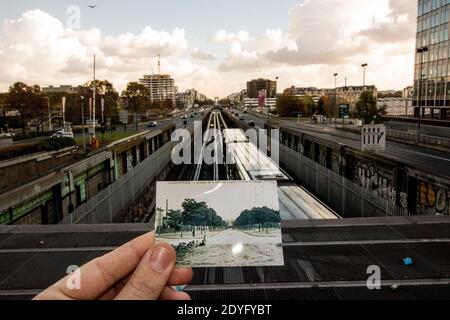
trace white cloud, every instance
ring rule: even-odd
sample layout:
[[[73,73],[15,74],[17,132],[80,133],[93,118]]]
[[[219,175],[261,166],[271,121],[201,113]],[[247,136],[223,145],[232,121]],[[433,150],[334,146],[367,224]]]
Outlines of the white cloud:
[[[172,32],[158,31],[146,26],[140,34],[126,33],[116,36],[103,35],[100,29],[96,29],[75,31],[64,27],[61,21],[40,10],[26,11],[20,18],[12,20],[5,20],[2,27],[3,40],[0,44],[0,89],[5,90],[13,81],[23,81],[27,83],[36,83],[44,86],[52,84],[81,84],[90,79],[92,73],[93,53],[97,54],[97,74],[99,78],[106,78],[115,83],[118,89],[122,89],[128,81],[137,81],[142,74],[151,72],[151,64],[156,67],[156,58],[159,52],[163,58],[163,71],[170,70],[174,76],[204,74],[203,70],[197,71],[197,65],[180,63],[180,57],[188,48],[185,31],[176,27]],[[177,84],[183,86],[184,79],[180,78]]]
[[[216,60],[215,56],[213,54],[204,52],[197,47],[193,49],[191,53],[192,57],[197,60],[211,61]]]
[[[290,11],[288,32],[284,33],[280,30],[268,30],[262,35],[251,38],[248,42],[229,41],[229,54],[219,67],[222,72],[258,73],[262,72],[280,75],[281,82],[286,81],[286,85],[290,85],[289,81],[300,78],[305,83],[320,85],[331,85],[333,81],[329,75],[339,70],[343,77],[347,77],[349,83],[359,84],[361,71],[360,64],[367,61],[370,67],[378,72],[370,72],[368,80],[377,81],[377,85],[381,88],[389,87],[400,88],[412,83],[412,74],[416,21],[416,3],[406,0],[307,0],[302,4],[293,6]],[[325,73],[313,73],[312,70],[319,72]]]
[[[250,40],[250,37],[248,32],[242,30],[238,32],[234,33],[233,32],[229,32],[226,30],[222,29],[222,30],[217,31],[213,39],[217,42],[236,42],[234,41],[241,42],[246,42]]]
[[[190,47],[185,30],[180,28],[169,31],[160,31],[147,26],[138,33],[125,32],[116,36],[104,35],[100,29],[78,30],[66,29],[61,21],[40,10],[27,11],[19,18],[4,21],[0,33],[0,90],[5,90],[13,82],[18,80],[42,85],[75,84],[83,83],[91,77],[92,55],[97,54],[98,77],[110,79],[120,90],[130,81],[136,81],[145,73],[151,73],[151,65],[156,73],[158,52],[162,57],[162,72],[171,73],[180,89],[194,87],[211,96],[222,95],[241,90],[249,78],[260,76],[273,78],[280,76],[280,90],[293,84],[300,85],[331,86],[335,84],[331,74],[338,71],[340,85],[346,76],[349,84],[360,84],[362,80],[361,62],[369,63],[367,81],[375,84],[381,89],[398,89],[412,83],[416,18],[416,2],[408,0],[305,0],[303,4],[293,6],[287,14],[288,28],[284,30],[275,28],[252,34],[244,30],[217,30],[210,39],[212,48],[205,51],[197,47]],[[224,47],[226,58],[221,58]]]

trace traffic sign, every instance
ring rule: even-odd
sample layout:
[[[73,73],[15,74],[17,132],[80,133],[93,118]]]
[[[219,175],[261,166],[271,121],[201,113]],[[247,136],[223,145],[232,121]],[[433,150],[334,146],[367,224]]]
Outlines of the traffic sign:
[[[361,137],[362,141],[362,151],[375,152],[384,152],[386,148],[386,127],[383,125],[367,125],[362,127]]]
[[[119,118],[120,122],[124,124],[128,124],[128,111],[124,110],[125,111],[120,111],[119,114]]]
[[[341,119],[348,119],[349,117],[349,105],[345,104],[339,106],[339,114]]]

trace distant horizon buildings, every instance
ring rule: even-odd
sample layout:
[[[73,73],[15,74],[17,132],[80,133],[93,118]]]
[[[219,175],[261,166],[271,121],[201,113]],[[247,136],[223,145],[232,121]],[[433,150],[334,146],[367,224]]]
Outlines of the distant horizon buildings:
[[[385,107],[387,116],[410,116],[414,115],[414,110],[412,106],[412,98],[398,97],[389,97],[385,98],[377,98],[377,107],[381,109]]]
[[[183,92],[178,92],[176,95],[176,102],[177,106],[182,108],[184,109],[188,109],[193,108],[195,104],[199,102],[200,103],[207,101],[208,99],[205,95],[192,88],[187,90]]]
[[[43,87],[41,89],[43,94],[52,93],[66,93],[68,94],[77,93],[78,91],[82,86],[75,86],[77,87],[70,85],[62,85],[55,87],[57,86],[49,85],[51,86]]]
[[[337,97],[337,103],[339,104],[343,103],[348,104],[350,108],[350,112],[354,111],[357,103],[360,98],[362,93],[366,91],[372,92],[376,98],[378,91],[375,85],[367,85],[365,86],[343,86],[335,88],[327,88],[305,87],[299,87],[293,86],[284,90],[284,94],[295,96],[301,100],[311,97],[316,104],[319,101],[321,97],[325,96],[330,97],[334,100],[335,94]]]

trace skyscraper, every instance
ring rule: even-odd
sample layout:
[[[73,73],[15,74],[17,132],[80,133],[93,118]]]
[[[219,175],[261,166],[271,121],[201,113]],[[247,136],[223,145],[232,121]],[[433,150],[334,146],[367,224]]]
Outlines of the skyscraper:
[[[449,33],[450,0],[418,0],[418,10],[415,65],[414,84],[414,97],[413,104],[415,108],[415,116],[418,117],[420,108],[422,111],[422,116],[428,116],[439,119],[448,119],[450,106],[450,57],[449,52],[450,48]]]

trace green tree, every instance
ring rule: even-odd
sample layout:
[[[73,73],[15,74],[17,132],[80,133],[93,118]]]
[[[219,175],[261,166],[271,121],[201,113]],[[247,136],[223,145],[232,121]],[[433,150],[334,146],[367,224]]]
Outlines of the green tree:
[[[16,82],[10,87],[6,98],[6,102],[12,110],[16,110],[20,113],[22,130],[25,134],[25,130],[27,121],[31,120],[39,116],[43,119],[43,102],[41,98],[40,91],[40,87],[36,85],[32,86],[29,86],[22,82]]]
[[[216,211],[208,206],[205,202],[198,202],[192,199],[187,199],[182,203],[183,213],[183,225],[200,226],[224,227],[226,224],[221,217],[217,215]]]
[[[129,82],[126,89],[122,92],[122,96],[126,101],[128,105],[128,109],[136,114],[141,113],[145,110],[145,106],[148,105],[148,91],[146,87],[142,84],[135,82]],[[137,122],[136,124],[136,131],[137,129]]]
[[[325,116],[333,115],[334,112],[333,111],[335,107],[334,104],[334,98],[330,98],[329,96],[322,96],[319,100],[317,110],[318,108],[317,113],[320,115],[327,115]]]
[[[302,99],[303,105],[303,109],[302,113],[305,114],[309,114],[307,115],[312,116],[316,111],[316,105],[312,97],[310,96],[306,96]]]
[[[8,93],[0,93],[0,107],[2,107],[6,104],[7,94]]]
[[[100,116],[101,114],[101,99],[104,99],[105,108],[104,113],[105,117],[108,116],[113,118],[118,115],[118,107],[119,93],[115,89],[112,83],[107,80],[96,80],[95,82],[93,81],[86,83],[85,87],[90,89],[90,94],[91,96],[94,89],[94,83],[96,90],[96,114]]]
[[[386,114],[386,109],[382,107],[383,108],[378,108],[377,104],[377,100],[374,95],[372,91],[364,91],[361,95],[359,100],[356,105],[355,113],[358,118],[363,120],[363,124],[369,124],[373,122],[378,124],[381,120],[381,116]]]
[[[261,207],[259,208],[254,208],[250,210],[246,210],[242,212],[238,218],[234,221],[234,226],[238,228],[247,228],[253,226],[258,226],[260,230],[264,227],[266,227],[269,225],[278,225],[281,221],[280,213],[272,209],[265,207]]]
[[[303,102],[296,97],[295,96],[287,95],[282,95],[277,101],[276,108],[279,116],[282,117],[296,117],[300,114],[303,114],[305,108]]]
[[[167,214],[168,223],[171,227],[176,229],[179,230],[183,224],[183,215],[181,210],[169,210]]]

